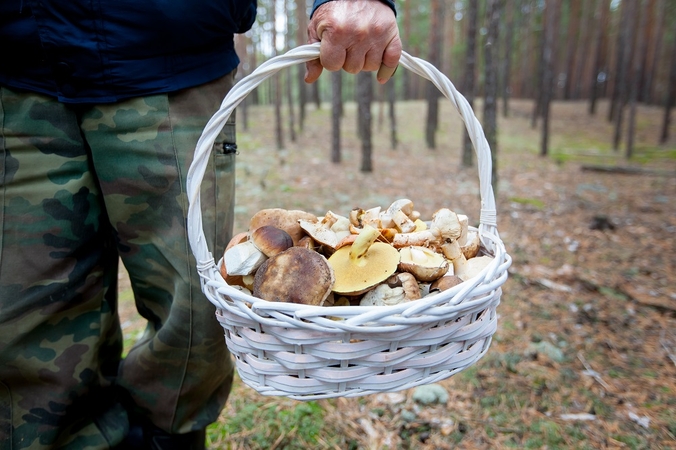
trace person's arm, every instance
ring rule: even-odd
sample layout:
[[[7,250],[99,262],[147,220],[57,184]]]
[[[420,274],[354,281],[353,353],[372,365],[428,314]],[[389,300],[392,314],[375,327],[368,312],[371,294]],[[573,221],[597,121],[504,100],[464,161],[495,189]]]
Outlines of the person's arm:
[[[377,76],[378,82],[384,83],[391,78],[398,64],[402,48],[393,2],[388,0],[316,0],[308,29],[308,43],[320,42],[320,59],[308,62],[305,81],[311,83],[317,80],[324,68],[331,71],[343,69],[350,73],[357,73],[361,71],[378,71]]]

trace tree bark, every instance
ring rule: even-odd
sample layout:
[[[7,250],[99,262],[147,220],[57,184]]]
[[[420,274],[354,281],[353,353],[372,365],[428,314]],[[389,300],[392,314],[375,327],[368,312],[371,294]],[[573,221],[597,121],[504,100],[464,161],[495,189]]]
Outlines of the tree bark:
[[[331,110],[332,114],[332,137],[331,162],[337,164],[341,162],[341,122],[342,100],[342,71],[336,71],[331,73],[332,99],[332,106]]]
[[[640,16],[638,28],[636,30],[636,51],[634,52],[631,83],[629,95],[629,113],[627,135],[626,151],[625,155],[626,159],[630,159],[633,154],[637,105],[641,81],[641,74],[644,61],[644,56],[646,52],[646,43],[645,34],[646,22],[648,10],[641,6],[641,1],[637,0],[638,6],[635,13]]]
[[[238,78],[245,77],[248,73],[249,57],[247,53],[247,48],[249,39],[246,34],[237,34],[235,37],[235,46],[236,52],[240,59],[240,64],[238,67]],[[239,113],[237,114],[238,118],[238,125],[242,127],[243,130],[248,131],[248,108],[249,98],[247,95],[237,107]]]
[[[598,22],[596,30],[595,43],[591,84],[589,111],[589,115],[594,115],[596,111],[596,103],[600,93],[601,88],[600,86],[605,84],[607,78],[606,59],[606,34],[610,5],[610,0],[598,0],[597,9],[595,16]]]
[[[673,34],[674,41],[672,45],[671,56],[671,64],[668,81],[667,93],[664,106],[664,113],[662,126],[662,130],[660,136],[660,143],[662,144],[666,143],[669,137],[669,130],[671,118],[671,110],[676,102],[676,34]]]
[[[642,98],[646,103],[650,104],[654,102],[654,80],[658,72],[658,63],[660,60],[660,55],[662,44],[666,15],[665,0],[658,0],[656,8],[656,15],[657,27],[647,26],[647,30],[655,30],[651,35],[649,47],[650,49],[650,57],[648,61],[645,79],[643,86]]]
[[[298,97],[299,129],[302,131],[304,127],[306,114],[307,94],[307,89],[308,87],[304,80],[305,69],[305,65],[302,64],[297,66]],[[297,25],[296,34],[296,40],[299,45],[307,43],[307,0],[296,0],[296,21]]]
[[[492,182],[494,193],[497,193],[497,186],[498,182],[497,173],[497,108],[498,86],[499,56],[499,21],[502,5],[502,0],[488,0],[487,7],[487,34],[486,43],[484,49],[485,73],[483,120],[483,126],[487,141],[491,149],[492,163]]]
[[[622,122],[621,113],[618,120],[618,111],[621,111],[626,99],[626,78],[627,64],[631,54],[630,48],[631,44],[631,32],[630,25],[632,18],[631,12],[634,0],[625,0],[620,4],[621,12],[621,17],[618,34],[616,48],[615,72],[612,75],[612,85],[611,102],[608,119],[612,123],[618,124]],[[619,144],[619,134],[614,140],[614,148],[617,149]]]
[[[283,119],[281,114],[282,104],[281,74],[279,72],[272,76],[272,83],[274,108],[276,145],[278,150],[282,150],[284,146]],[[276,46],[276,42],[277,32],[275,28],[272,28],[270,35],[270,43],[272,51],[272,56],[277,55]],[[274,7],[272,16],[273,24],[277,13],[277,8]]]
[[[539,63],[537,67],[537,75],[533,109],[531,120],[531,128],[536,128],[538,119],[543,115],[543,107],[545,90],[549,91],[551,89],[547,83],[546,79],[548,75],[547,70],[551,70],[551,55],[545,55],[547,51],[547,44],[546,33],[551,24],[551,18],[547,11],[550,8],[551,0],[544,0],[545,10],[541,20],[542,26],[542,30],[539,48]],[[547,95],[551,95],[550,91]]]
[[[513,46],[513,41],[515,14],[515,10],[521,6],[521,1],[505,2],[505,5],[508,8],[507,19],[505,26],[504,50],[502,62],[502,86],[501,90],[502,94],[503,106],[502,111],[503,117],[508,117],[509,113],[509,100],[511,92],[510,84],[511,80],[511,66]]]
[[[573,84],[571,94],[571,98],[578,99],[584,94],[585,95],[589,92],[586,81],[590,78],[585,76],[590,59],[586,56],[591,54],[591,41],[592,31],[597,25],[593,20],[593,0],[583,0],[583,5],[581,19],[582,24],[580,34],[580,44],[578,47],[580,54],[577,58],[573,71],[571,75]]]
[[[540,155],[545,157],[548,153],[549,137],[549,124],[550,106],[554,84],[554,73],[553,73],[556,50],[555,40],[557,35],[558,23],[558,19],[560,8],[560,0],[547,0],[545,10],[546,18],[544,31],[543,48],[543,69],[542,103],[541,107],[543,124],[542,125]]]
[[[389,80],[385,85],[387,93],[389,108],[390,130],[390,139],[391,149],[395,150],[398,146],[398,142],[396,122],[396,111],[395,104],[396,98],[395,85],[394,80]]]
[[[402,41],[406,43],[411,42],[411,20],[412,14],[411,7],[412,1],[407,1],[403,3],[402,26]],[[411,78],[413,74],[406,69],[403,74],[403,95],[405,100],[408,100],[412,98]]]
[[[367,72],[363,71],[357,74],[357,93],[358,115],[358,128],[362,146],[362,153],[361,172],[373,172],[372,151],[372,121],[371,106],[373,95],[373,91],[372,72]]]
[[[572,96],[573,85],[574,79],[574,70],[576,63],[576,57],[578,57],[578,48],[580,24],[581,19],[580,14],[582,0],[569,0],[570,7],[568,19],[568,26],[566,39],[568,44],[566,59],[566,66],[565,71],[566,75],[564,89],[564,99],[569,100]]]
[[[621,59],[621,65],[618,65],[615,103],[615,109],[613,118],[614,122],[613,149],[618,152],[620,146],[624,115],[624,107],[627,100],[628,92],[628,85],[630,82],[630,78],[629,74],[631,65],[631,57],[633,53],[634,29],[636,26],[637,4],[640,0],[626,0],[622,7],[626,9],[626,15],[627,19],[624,27],[620,28],[620,32],[623,36],[621,40],[623,44]]]
[[[292,71],[285,71],[284,74],[287,107],[289,134],[289,138],[292,142],[296,142],[296,131],[294,103],[292,84]],[[285,38],[285,51],[289,50],[293,41],[294,42],[292,30],[287,19]],[[288,11],[291,0],[285,0],[285,11]]]
[[[429,36],[429,48],[428,61],[436,67],[440,67],[441,59],[441,42],[443,37],[444,9],[443,0],[431,0],[431,7],[430,25]],[[440,91],[431,83],[427,83],[427,103],[426,134],[426,143],[428,149],[436,149],[436,133],[438,128],[439,104]]]
[[[463,94],[466,98],[470,106],[473,107],[475,95],[476,51],[477,30],[478,16],[478,1],[470,1],[468,7],[467,14],[468,26],[467,31],[465,61],[465,70],[463,82]],[[464,128],[463,138],[462,155],[461,162],[463,167],[471,167],[473,164],[473,147],[468,132]]]

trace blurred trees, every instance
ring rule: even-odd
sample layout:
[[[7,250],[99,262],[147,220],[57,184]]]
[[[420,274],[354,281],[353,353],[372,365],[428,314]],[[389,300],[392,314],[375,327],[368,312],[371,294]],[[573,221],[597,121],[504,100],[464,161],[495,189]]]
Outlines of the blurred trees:
[[[404,51],[431,62],[446,74],[468,100],[485,99],[494,82],[485,64],[497,66],[496,101],[501,99],[503,115],[509,114],[509,98],[533,99],[533,123],[543,127],[542,154],[547,153],[546,118],[548,102],[558,100],[587,100],[589,106],[581,114],[597,114],[600,99],[605,99],[608,109],[602,112],[614,126],[614,133],[608,138],[618,150],[624,145],[631,147],[630,127],[640,112],[635,105],[642,103],[664,107],[663,135],[654,137],[656,144],[667,139],[676,89],[676,2],[667,0],[502,0],[497,26],[497,40],[490,41],[489,11],[495,0],[396,0],[398,16]],[[306,30],[311,0],[259,0],[258,24],[245,35],[237,37],[237,48],[241,58],[240,77],[250,73],[258,63],[286,50],[306,43]],[[303,82],[305,67],[300,63],[297,68],[277,74],[284,82],[271,81],[253,92],[241,108],[240,121],[246,126],[246,104],[264,104],[287,103],[284,114],[297,114],[286,121],[290,138],[302,130],[308,102],[314,101],[318,107],[338,91],[342,101],[332,100],[336,106],[358,98],[357,91],[374,93],[359,85],[356,76],[343,76],[340,80],[323,77],[312,87]],[[405,70],[399,70],[388,86],[387,95],[378,95],[379,101],[390,103],[390,115],[393,120],[394,101],[417,100],[428,102],[428,112],[424,122],[426,143],[429,148],[439,147],[435,137],[438,115],[438,91],[425,80]],[[465,166],[472,164],[471,155],[461,149],[459,157]],[[491,54],[486,58],[487,46],[490,42]],[[557,11],[551,17],[546,13],[553,8]],[[277,85],[285,94],[277,95]],[[391,141],[396,145],[395,132]]]

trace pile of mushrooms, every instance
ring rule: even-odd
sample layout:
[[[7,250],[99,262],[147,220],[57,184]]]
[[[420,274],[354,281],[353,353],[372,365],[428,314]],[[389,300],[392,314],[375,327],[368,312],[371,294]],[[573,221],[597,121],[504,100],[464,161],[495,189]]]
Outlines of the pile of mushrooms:
[[[303,211],[274,208],[261,210],[250,219],[248,231],[236,234],[228,244],[221,261],[220,272],[226,282],[258,298],[271,301],[299,303],[319,306],[350,305],[387,306],[415,300],[450,288],[479,274],[491,262],[492,257],[480,254],[480,241],[477,229],[468,225],[468,217],[443,208],[435,212],[430,222],[422,221],[411,200],[401,199],[394,202],[387,208],[353,209],[346,218],[330,211],[322,218]]]

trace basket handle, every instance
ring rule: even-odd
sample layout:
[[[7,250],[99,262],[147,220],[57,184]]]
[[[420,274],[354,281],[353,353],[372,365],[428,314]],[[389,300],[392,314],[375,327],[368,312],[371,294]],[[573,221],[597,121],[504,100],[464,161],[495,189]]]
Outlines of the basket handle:
[[[320,52],[320,43],[299,46],[281,55],[271,58],[256,68],[253,72],[236,83],[225,97],[220,108],[207,123],[196,145],[195,154],[187,174],[187,193],[189,204],[187,220],[189,239],[200,273],[207,267],[215,264],[212,254],[208,250],[202,224],[200,197],[200,186],[208,163],[211,150],[218,134],[239,103],[254,89],[281,69],[319,58]],[[497,235],[496,209],[494,193],[491,185],[492,168],[491,151],[481,126],[467,100],[455,88],[449,79],[430,63],[403,52],[399,61],[401,66],[432,82],[452,103],[458,111],[466,127],[477,157],[481,203],[480,222],[480,236],[485,232]],[[493,244],[488,240],[483,243],[489,252],[494,252]]]

